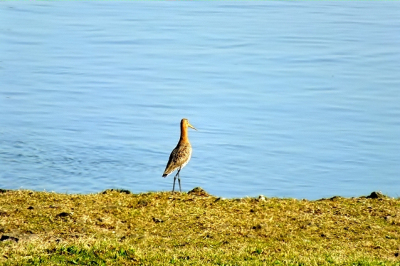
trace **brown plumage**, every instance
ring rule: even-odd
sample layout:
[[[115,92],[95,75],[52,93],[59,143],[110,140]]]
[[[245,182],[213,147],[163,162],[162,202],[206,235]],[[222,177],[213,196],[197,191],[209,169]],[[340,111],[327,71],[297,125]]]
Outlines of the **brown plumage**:
[[[180,139],[177,145],[171,153],[167,164],[164,172],[162,176],[165,177],[167,176],[176,170],[178,171],[174,178],[173,188],[172,192],[174,192],[176,179],[178,176],[178,181],[180,190],[181,192],[181,184],[179,175],[180,171],[189,161],[191,157],[192,150],[191,145],[188,138],[188,127],[198,130],[192,126],[186,118],[181,119],[180,128],[181,132],[180,135]]]

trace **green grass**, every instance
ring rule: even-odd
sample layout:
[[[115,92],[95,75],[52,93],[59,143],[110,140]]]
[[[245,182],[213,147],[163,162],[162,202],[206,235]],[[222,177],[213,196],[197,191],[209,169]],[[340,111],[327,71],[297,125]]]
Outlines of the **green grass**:
[[[102,193],[85,195],[72,195],[21,190],[13,191],[0,190],[0,235],[4,240],[0,242],[0,265],[7,265],[222,265],[400,265],[400,200],[381,196],[375,199],[363,197],[357,198],[345,198],[337,197],[315,201],[271,198],[260,200],[252,198],[236,199],[220,199],[209,195],[203,191],[170,194],[165,192],[137,194],[131,194],[127,191],[110,190]]]

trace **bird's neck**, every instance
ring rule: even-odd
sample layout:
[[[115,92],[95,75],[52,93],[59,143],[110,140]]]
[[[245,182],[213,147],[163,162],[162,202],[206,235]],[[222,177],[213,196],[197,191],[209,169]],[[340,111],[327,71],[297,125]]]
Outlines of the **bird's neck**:
[[[179,142],[185,142],[183,143],[189,142],[188,135],[188,128],[183,125],[181,125],[181,133]]]

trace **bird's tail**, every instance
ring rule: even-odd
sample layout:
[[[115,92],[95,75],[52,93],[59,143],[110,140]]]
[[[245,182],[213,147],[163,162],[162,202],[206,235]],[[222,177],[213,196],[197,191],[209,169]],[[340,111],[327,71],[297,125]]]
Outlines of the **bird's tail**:
[[[162,177],[164,177],[164,178],[169,174],[163,174]]]

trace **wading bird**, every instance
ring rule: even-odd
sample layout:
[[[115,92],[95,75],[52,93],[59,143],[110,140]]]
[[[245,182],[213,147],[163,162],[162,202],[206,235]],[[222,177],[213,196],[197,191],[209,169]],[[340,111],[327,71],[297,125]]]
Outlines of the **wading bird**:
[[[191,145],[188,138],[188,127],[198,130],[189,123],[188,119],[184,118],[181,120],[180,127],[181,132],[180,134],[180,138],[178,143],[171,153],[167,164],[164,172],[162,176],[165,177],[167,176],[176,170],[178,170],[177,174],[175,175],[174,180],[172,192],[174,192],[176,179],[178,177],[179,188],[181,192],[181,183],[180,179],[179,174],[181,170],[189,161],[191,157],[192,151]]]

